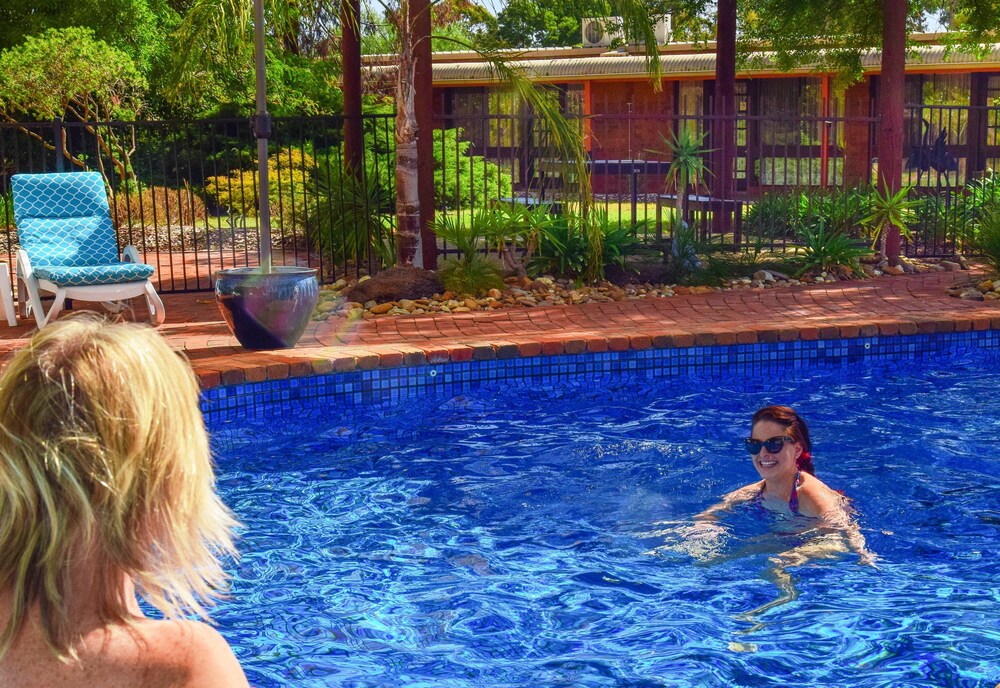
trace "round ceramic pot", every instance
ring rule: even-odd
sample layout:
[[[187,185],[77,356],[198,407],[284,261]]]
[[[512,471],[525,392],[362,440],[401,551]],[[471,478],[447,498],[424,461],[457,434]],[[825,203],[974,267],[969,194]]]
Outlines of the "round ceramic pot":
[[[294,347],[300,338],[318,301],[319,287],[316,269],[291,266],[275,266],[270,273],[263,273],[260,268],[234,268],[218,270],[214,273],[216,297],[221,313],[243,348],[258,350],[288,348]]]

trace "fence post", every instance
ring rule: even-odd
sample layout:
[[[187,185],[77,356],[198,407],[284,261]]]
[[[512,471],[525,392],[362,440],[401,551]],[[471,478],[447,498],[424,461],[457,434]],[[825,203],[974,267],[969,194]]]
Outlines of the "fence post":
[[[55,166],[56,172],[64,172],[64,156],[63,135],[63,121],[61,117],[55,117],[53,120],[55,143]]]

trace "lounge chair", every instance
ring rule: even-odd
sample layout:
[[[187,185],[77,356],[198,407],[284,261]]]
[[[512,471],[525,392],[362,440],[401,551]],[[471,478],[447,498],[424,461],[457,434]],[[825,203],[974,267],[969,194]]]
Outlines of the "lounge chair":
[[[145,296],[152,324],[159,325],[164,321],[164,305],[150,282],[154,267],[141,263],[137,249],[131,245],[124,247],[120,260],[103,177],[94,172],[43,174],[18,174],[11,178],[15,218],[21,248],[17,252],[16,273],[19,284],[19,303],[24,314],[26,296],[39,328],[57,316],[67,299],[100,302],[109,310],[116,312],[122,308],[124,299]],[[54,302],[47,313],[42,309],[41,292],[54,294]]]

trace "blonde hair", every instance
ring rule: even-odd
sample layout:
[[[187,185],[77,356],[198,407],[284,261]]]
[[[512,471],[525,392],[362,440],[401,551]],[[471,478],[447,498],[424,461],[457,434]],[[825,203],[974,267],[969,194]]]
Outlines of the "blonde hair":
[[[95,556],[99,574],[98,606],[103,623],[129,623],[132,617],[122,584],[128,576],[142,596],[171,619],[192,611],[207,619],[207,608],[225,591],[227,580],[218,556],[235,554],[231,530],[238,523],[216,494],[208,437],[198,405],[199,389],[190,367],[150,327],[133,324],[113,324],[93,316],[65,318],[38,332],[12,359],[0,377],[0,589],[12,596],[11,613],[0,633],[0,658],[10,648],[35,604],[39,608],[44,639],[59,658],[73,656],[67,594],[68,575],[75,558],[86,552]]]

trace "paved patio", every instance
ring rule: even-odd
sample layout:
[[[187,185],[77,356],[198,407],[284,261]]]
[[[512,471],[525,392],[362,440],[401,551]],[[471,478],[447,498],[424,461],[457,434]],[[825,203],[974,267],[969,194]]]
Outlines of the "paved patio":
[[[378,318],[348,322],[338,318],[310,325],[297,348],[290,350],[252,353],[240,347],[222,320],[211,293],[164,294],[167,320],[160,330],[178,350],[185,352],[204,387],[260,381],[336,371],[475,360],[666,347],[680,347],[994,329],[1000,329],[1000,301],[973,302],[950,297],[946,288],[969,281],[970,273],[935,272],[926,274],[831,284],[728,292],[569,306]],[[14,328],[0,328],[0,356],[24,345],[34,326],[23,322]],[[145,318],[145,306],[137,299],[135,318]]]

